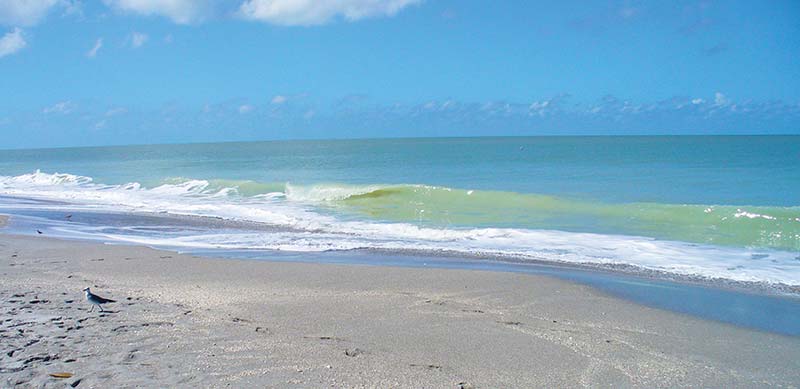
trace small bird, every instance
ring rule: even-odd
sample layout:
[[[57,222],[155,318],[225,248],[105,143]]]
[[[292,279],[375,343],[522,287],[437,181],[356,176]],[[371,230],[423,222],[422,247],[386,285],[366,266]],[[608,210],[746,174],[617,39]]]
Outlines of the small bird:
[[[101,312],[105,312],[103,309],[102,304],[109,303],[113,303],[117,301],[109,299],[91,293],[90,288],[88,287],[82,290],[85,292],[87,301],[93,305],[89,312],[93,311],[95,305],[100,308]]]
[[[43,234],[44,233],[40,230],[38,229],[35,231],[39,234]]]

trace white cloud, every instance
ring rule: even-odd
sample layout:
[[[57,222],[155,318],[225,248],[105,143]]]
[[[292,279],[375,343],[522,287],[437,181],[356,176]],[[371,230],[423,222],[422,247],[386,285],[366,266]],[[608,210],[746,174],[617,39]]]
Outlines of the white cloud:
[[[71,4],[64,0],[0,0],[0,24],[29,26],[37,24],[40,21],[48,14],[51,9],[57,6],[67,5]]]
[[[277,105],[285,103],[287,101],[287,97],[281,95],[277,95],[272,98],[271,103]]]
[[[86,53],[87,58],[92,58],[96,57],[97,53],[103,45],[103,38],[98,38],[95,43],[93,47]]]
[[[112,108],[107,111],[106,111],[105,115],[106,117],[110,117],[118,115],[127,113],[128,111],[126,108],[122,107],[115,107],[117,108]]]
[[[73,16],[81,18],[84,16],[83,10],[83,6],[80,0],[71,0],[67,1],[60,1],[64,5],[64,9],[63,16]]]
[[[529,106],[529,115],[537,115],[541,117],[546,115],[551,104],[551,100],[546,100],[542,101],[537,101],[533,103]]]
[[[349,21],[353,21],[365,18],[394,15],[407,6],[418,3],[422,0],[247,0],[239,7],[239,15],[246,19],[260,21],[280,25],[317,25],[324,24],[335,18],[342,17]]]
[[[0,58],[14,53],[22,49],[27,46],[27,44],[22,34],[22,30],[16,27],[14,30],[5,34],[0,40]]]
[[[719,92],[715,92],[715,105],[718,106],[723,106],[729,103],[729,99],[723,94]]]
[[[242,18],[280,25],[317,25],[324,24],[338,18],[351,21],[374,17],[393,16],[408,6],[420,3],[424,0],[226,0],[102,0],[103,4],[118,12],[150,16],[166,17],[179,24],[187,24],[198,23],[215,16],[234,14]],[[15,26],[31,26],[40,22],[55,9],[63,9],[63,15],[83,15],[82,0],[0,0],[0,25]]]
[[[137,32],[133,32],[130,37],[130,43],[133,48],[138,48],[142,46],[146,43],[149,38],[150,37],[146,34]]]
[[[691,103],[695,105],[697,105],[705,103],[705,100],[701,98],[696,98],[692,100],[691,99]]]
[[[251,105],[250,105],[244,104],[246,105],[242,105],[238,108],[238,112],[241,114],[246,114],[252,111],[254,107]]]
[[[149,16],[162,16],[172,19],[175,23],[184,24],[188,24],[202,21],[209,16],[213,8],[210,0],[102,0],[106,5],[119,11],[139,14]]]
[[[103,119],[96,123],[95,124],[94,128],[97,129],[101,129],[105,127],[107,123],[108,122],[104,119]]]
[[[75,104],[70,101],[64,101],[56,103],[52,106],[44,108],[42,112],[46,114],[56,113],[61,114],[68,114],[72,112],[75,108]]]

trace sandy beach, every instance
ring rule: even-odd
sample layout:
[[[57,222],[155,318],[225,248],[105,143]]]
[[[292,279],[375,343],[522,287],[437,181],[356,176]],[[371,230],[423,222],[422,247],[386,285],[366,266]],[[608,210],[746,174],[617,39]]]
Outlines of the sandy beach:
[[[582,1],[270,0],[0,0],[0,388],[602,388],[800,388],[800,1]]]
[[[477,271],[292,263],[201,258],[133,246],[117,246],[0,234],[0,258],[2,269],[2,308],[0,372],[1,386],[146,387],[459,387],[670,386],[797,386],[800,382],[800,339],[744,329],[641,306],[602,294],[589,287],[542,276]],[[90,312],[81,290],[85,287],[119,302],[106,305],[107,313]],[[70,378],[53,378],[53,373],[71,373]]]

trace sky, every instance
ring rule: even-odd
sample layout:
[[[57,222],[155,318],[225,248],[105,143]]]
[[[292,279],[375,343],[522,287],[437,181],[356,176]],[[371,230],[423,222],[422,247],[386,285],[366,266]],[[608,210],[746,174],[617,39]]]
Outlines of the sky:
[[[323,138],[646,134],[800,134],[800,1],[545,1],[516,0],[0,0],[0,148],[11,148]]]

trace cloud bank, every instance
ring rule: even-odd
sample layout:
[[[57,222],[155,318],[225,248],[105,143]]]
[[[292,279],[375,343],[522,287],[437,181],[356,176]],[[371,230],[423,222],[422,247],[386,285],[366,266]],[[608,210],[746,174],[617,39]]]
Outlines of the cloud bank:
[[[26,137],[8,140],[7,147],[74,146],[88,139],[95,144],[141,143],[143,138],[153,143],[326,138],[481,136],[590,135],[690,135],[747,134],[797,134],[800,127],[800,104],[777,101],[739,101],[719,92],[699,97],[676,97],[656,102],[638,102],[607,96],[590,103],[575,103],[565,94],[528,102],[435,100],[410,104],[402,103],[390,104],[380,103],[365,96],[347,97],[333,101],[322,101],[312,98],[290,99],[281,104],[273,104],[269,98],[256,103],[235,99],[198,106],[172,102],[148,107],[93,106],[87,102],[75,103],[67,99],[37,111],[9,113],[8,119],[0,124],[0,130],[25,130]]]

